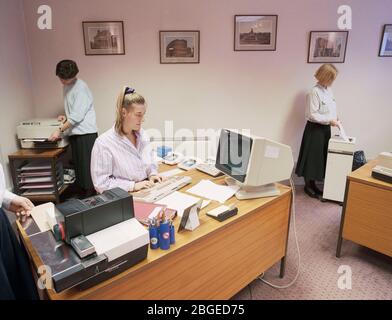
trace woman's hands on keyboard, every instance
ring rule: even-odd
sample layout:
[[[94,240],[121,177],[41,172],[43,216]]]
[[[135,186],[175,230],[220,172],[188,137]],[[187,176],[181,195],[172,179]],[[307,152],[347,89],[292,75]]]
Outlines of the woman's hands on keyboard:
[[[150,188],[154,186],[154,182],[146,180],[143,181],[135,183],[134,187],[134,191],[139,191],[143,189],[146,189]]]
[[[158,182],[159,182],[159,183],[164,181],[166,180],[165,177],[162,177],[158,175],[153,175],[149,177],[149,181],[153,183]]]

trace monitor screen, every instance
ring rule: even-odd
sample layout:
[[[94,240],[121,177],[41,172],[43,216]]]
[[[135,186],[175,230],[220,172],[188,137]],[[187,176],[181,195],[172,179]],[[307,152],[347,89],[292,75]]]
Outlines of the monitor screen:
[[[216,160],[216,167],[224,173],[232,177],[238,181],[243,182],[245,181],[249,161],[253,142],[251,138],[229,130],[223,129],[221,131],[218,148]]]

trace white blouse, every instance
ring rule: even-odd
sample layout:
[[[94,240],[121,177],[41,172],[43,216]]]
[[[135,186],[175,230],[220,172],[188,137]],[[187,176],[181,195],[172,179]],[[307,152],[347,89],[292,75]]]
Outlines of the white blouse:
[[[139,133],[136,133],[137,137],[136,148],[127,137],[118,134],[113,127],[96,139],[92,152],[91,161],[91,175],[94,186],[97,192],[102,193],[103,191],[117,187],[124,189],[126,191],[133,191],[135,183],[146,179],[153,175],[157,175],[158,171],[158,165],[153,155],[149,140],[142,128]]]
[[[305,116],[306,120],[317,123],[328,125],[331,120],[337,120],[337,111],[336,102],[332,91],[330,87],[326,88],[322,87],[320,84],[315,85],[307,96],[307,106]]]

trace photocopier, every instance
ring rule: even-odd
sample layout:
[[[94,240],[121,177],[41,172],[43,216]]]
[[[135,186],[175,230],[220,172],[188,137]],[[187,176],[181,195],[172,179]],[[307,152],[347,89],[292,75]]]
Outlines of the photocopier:
[[[31,216],[22,225],[31,242],[33,247],[48,270],[44,271],[51,276],[51,286],[57,293],[69,288],[74,287],[83,290],[122,272],[143,260],[147,257],[149,241],[149,234],[146,228],[139,223],[134,216],[133,197],[120,188],[115,188],[82,200],[76,199],[71,199],[55,206],[52,202],[34,208]]]
[[[18,138],[20,142],[22,148],[63,148],[67,146],[69,142],[66,136],[57,141],[53,142],[48,140],[51,135],[55,130],[55,129],[60,127],[62,123],[56,119],[33,119],[29,120],[20,122],[16,129]]]

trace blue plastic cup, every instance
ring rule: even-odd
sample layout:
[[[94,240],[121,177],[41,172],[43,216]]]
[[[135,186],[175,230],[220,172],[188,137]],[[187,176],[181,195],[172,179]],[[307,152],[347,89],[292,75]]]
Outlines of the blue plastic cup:
[[[158,227],[154,225],[155,226],[150,226],[149,228],[150,244],[150,248],[153,249],[157,249],[159,246],[159,242]]]
[[[169,222],[161,222],[159,226],[159,247],[163,250],[168,250],[170,247],[170,227]]]

